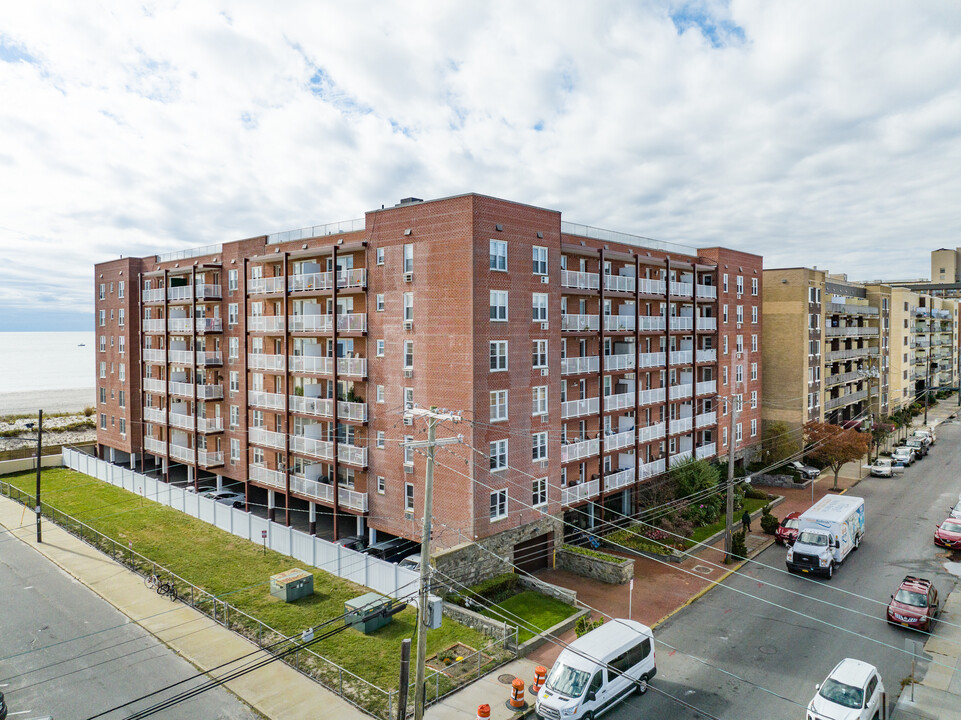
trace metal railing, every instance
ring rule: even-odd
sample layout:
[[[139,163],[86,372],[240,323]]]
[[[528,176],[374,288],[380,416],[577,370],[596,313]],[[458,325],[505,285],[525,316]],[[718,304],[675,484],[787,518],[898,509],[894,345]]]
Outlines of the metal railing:
[[[563,506],[568,506],[591,498],[599,493],[599,480],[595,479],[590,481],[562,488],[561,491],[562,496],[561,500]]]
[[[572,357],[562,358],[561,363],[561,375],[592,373],[597,373],[599,370],[599,357],[595,355],[594,356]]]
[[[330,223],[270,234],[267,237],[267,245],[303,240],[335,234],[355,232],[365,229],[365,218],[359,218],[350,220]],[[318,253],[325,252],[330,252],[331,248],[318,249]]]
[[[596,438],[584,440],[574,441],[561,445],[561,463],[569,462],[595,456],[599,453],[599,440]]]
[[[599,328],[599,316],[590,314],[562,314],[561,331],[579,331],[583,332],[590,331],[597,331]]]
[[[577,271],[561,270],[561,286],[571,288],[593,290],[599,289],[599,277],[597,273],[583,272]]]

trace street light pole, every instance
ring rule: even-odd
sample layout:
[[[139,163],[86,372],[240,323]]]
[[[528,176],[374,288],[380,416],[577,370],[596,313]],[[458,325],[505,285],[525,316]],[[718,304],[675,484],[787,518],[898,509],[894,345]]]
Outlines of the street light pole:
[[[733,392],[729,394],[730,412],[730,417],[728,443],[728,463],[725,524],[725,548],[726,560],[730,560],[732,549],[732,532],[734,509],[734,464],[735,428],[737,409],[736,396]],[[732,390],[736,389],[735,376],[735,348],[731,348],[731,362],[729,380],[729,386]]]

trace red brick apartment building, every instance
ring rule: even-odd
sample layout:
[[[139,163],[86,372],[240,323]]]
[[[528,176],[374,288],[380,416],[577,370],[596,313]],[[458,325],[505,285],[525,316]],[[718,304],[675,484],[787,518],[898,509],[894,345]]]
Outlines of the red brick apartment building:
[[[474,194],[423,202],[412,198],[352,222],[296,230],[167,255],[114,260],[96,266],[99,400],[98,445],[101,457],[151,470],[174,483],[239,482],[249,504],[282,522],[309,522],[310,531],[338,537],[364,533],[420,538],[425,457],[399,444],[406,438],[424,439],[423,422],[404,419],[404,405],[434,406],[462,412],[463,421],[438,433],[463,435],[463,444],[438,449],[434,497],[435,541],[442,553],[483,545],[484,553],[539,566],[562,532],[561,519],[583,526],[638,509],[638,488],[686,457],[707,458],[726,453],[727,425],[721,415],[731,393],[744,397],[739,447],[750,445],[760,414],[760,257],[721,248],[698,250],[563,222],[559,212]],[[736,388],[729,383],[729,351],[735,354]]]

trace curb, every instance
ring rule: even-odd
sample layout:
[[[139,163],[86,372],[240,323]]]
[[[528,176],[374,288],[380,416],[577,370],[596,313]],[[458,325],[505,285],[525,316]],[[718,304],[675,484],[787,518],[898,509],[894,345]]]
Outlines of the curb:
[[[771,538],[755,550],[753,555],[749,555],[747,559],[743,560],[723,574],[720,578],[714,580],[707,586],[696,593],[681,605],[663,617],[658,620],[651,626],[652,630],[658,627],[716,587],[723,582],[731,575],[741,569],[748,561],[752,559],[775,543],[775,539]]]

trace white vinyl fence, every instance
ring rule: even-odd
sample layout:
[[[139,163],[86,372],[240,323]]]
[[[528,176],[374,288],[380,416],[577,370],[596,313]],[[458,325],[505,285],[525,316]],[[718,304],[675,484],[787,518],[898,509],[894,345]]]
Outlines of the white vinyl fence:
[[[70,448],[63,447],[63,464],[67,467],[173,508],[257,544],[263,544],[262,532],[267,531],[266,544],[272,550],[334,575],[369,588],[383,595],[399,598],[416,596],[420,574],[309,534],[200,496],[131,470],[120,467]]]

